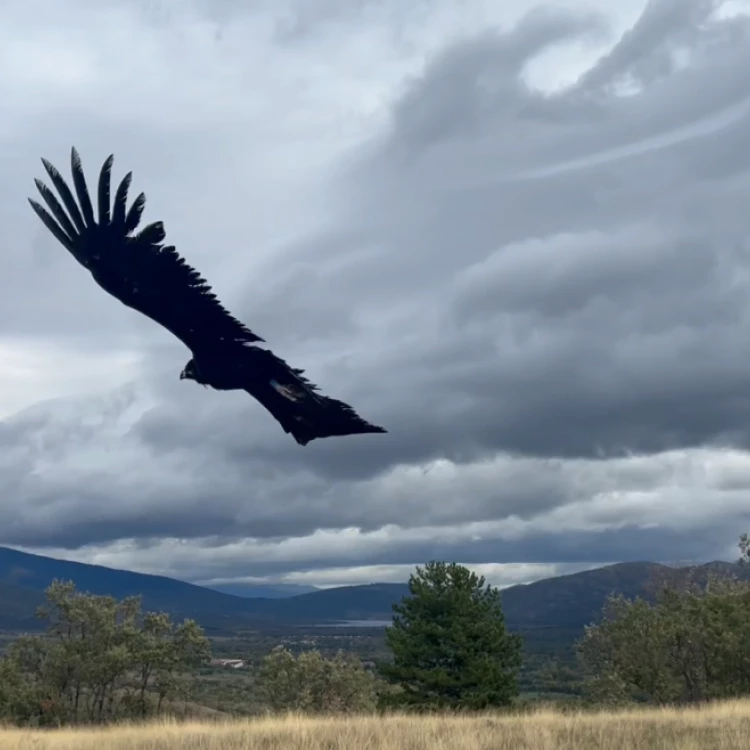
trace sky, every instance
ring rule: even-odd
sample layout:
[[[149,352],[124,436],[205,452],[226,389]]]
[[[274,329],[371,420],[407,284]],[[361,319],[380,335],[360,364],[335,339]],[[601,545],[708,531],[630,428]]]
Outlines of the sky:
[[[229,0],[0,0],[0,220],[4,229],[0,257],[0,545],[207,584],[267,581],[324,585],[405,580],[415,566],[436,558],[468,564],[500,587],[617,561],[736,559],[738,536],[750,528],[750,15],[750,3],[701,0],[567,0],[541,5],[525,0],[262,0],[253,4]],[[388,434],[324,439],[302,448],[247,394],[213,392],[178,377],[190,353],[165,330],[108,296],[47,232],[26,203],[45,156],[67,175],[71,145],[76,145],[91,180],[112,152],[116,177],[133,170],[132,195],[146,191],[145,221],[164,220],[168,241],[209,280],[223,303],[291,364]]]

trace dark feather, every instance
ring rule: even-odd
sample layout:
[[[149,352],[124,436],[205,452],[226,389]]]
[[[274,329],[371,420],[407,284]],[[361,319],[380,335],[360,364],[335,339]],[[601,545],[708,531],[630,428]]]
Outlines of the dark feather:
[[[98,203],[99,223],[102,227],[110,224],[110,199],[111,171],[113,163],[113,155],[110,155],[105,161],[101,168],[98,186]]]
[[[127,196],[132,176],[127,174],[116,189],[114,211],[111,210],[111,172],[114,158],[110,155],[105,161],[100,171],[97,193],[98,223],[95,218],[91,200],[78,153],[71,149],[71,167],[78,203],[76,207],[72,193],[55,168],[45,160],[45,167],[68,212],[48,187],[37,179],[36,185],[49,210],[30,199],[33,209],[52,234],[90,271],[100,286],[128,306],[146,315],[169,330],[193,350],[211,341],[262,342],[261,338],[230,314],[219,301],[204,278],[179,255],[174,247],[161,245],[166,236],[162,222],[155,222],[138,230],[146,199],[142,193],[127,210]]]
[[[125,218],[123,231],[127,234],[130,234],[136,229],[140,222],[145,205],[146,199],[145,193],[141,192],[137,197],[130,209],[129,209]]]
[[[73,250],[73,244],[70,238],[60,228],[54,220],[45,210],[42,206],[32,199],[28,199],[31,206],[37,215],[56,238],[67,249],[72,252]]]
[[[128,192],[132,178],[132,172],[128,172],[118,186],[115,197],[112,221],[113,227],[126,236],[129,232],[125,229]],[[136,221],[136,227],[138,222]]]
[[[65,236],[71,239],[76,236],[77,232],[72,222],[71,222],[57,198],[42,181],[37,179],[35,182],[38,191],[57,221],[58,225]]]
[[[268,350],[253,346],[247,348],[249,383],[243,388],[262,403],[277,420],[285,431],[291,434],[299,444],[304,445],[315,439],[336,436],[363,434],[386,433],[384,428],[372,424],[361,418],[349,404],[318,394],[319,388],[304,376],[304,370],[290,367],[285,361]],[[257,377],[257,373],[262,373],[262,379]]]
[[[85,229],[85,224],[82,215],[68,186],[57,169],[46,159],[42,159],[43,165],[58,192],[62,198],[64,205],[72,219],[78,232],[83,232]]]
[[[71,168],[75,189],[80,203],[83,216],[87,227],[93,227],[95,223],[93,208],[83,172],[81,160],[79,155],[75,148],[71,148]]]
[[[293,368],[270,351],[253,345],[264,340],[228,312],[219,301],[206,280],[180,256],[174,246],[163,244],[166,238],[163,222],[156,221],[139,229],[146,199],[142,192],[128,209],[127,202],[133,173],[127,173],[116,188],[113,205],[111,187],[113,156],[109,156],[101,167],[97,189],[97,220],[78,154],[74,147],[71,151],[71,167],[75,196],[56,168],[45,159],[43,165],[61,200],[40,180],[34,181],[47,208],[29,198],[32,208],[56,239],[87,269],[102,288],[124,304],[144,314],[170,331],[192,350],[200,377],[186,376],[221,390],[243,389],[255,397],[302,446],[314,439],[336,435],[387,432],[383,428],[366,422],[346,403],[320,395],[318,387],[306,378],[302,369]]]

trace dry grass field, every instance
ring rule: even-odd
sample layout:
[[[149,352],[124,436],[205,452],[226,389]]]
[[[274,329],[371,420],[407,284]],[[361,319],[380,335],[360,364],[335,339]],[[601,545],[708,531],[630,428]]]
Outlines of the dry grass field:
[[[0,750],[376,750],[738,750],[750,748],[750,701],[736,701],[695,709],[626,711],[613,713],[577,714],[559,714],[549,711],[514,717],[491,716],[459,718],[450,717],[328,718],[291,717],[218,723],[159,723],[142,726],[121,726],[100,730],[67,730],[35,731],[8,729],[0,730]]]

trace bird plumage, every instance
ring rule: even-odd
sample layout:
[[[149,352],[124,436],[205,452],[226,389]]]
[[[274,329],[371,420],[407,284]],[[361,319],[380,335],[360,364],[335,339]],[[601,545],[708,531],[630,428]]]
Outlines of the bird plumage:
[[[227,311],[218,299],[205,279],[178,254],[174,246],[163,244],[166,236],[162,222],[154,222],[138,230],[145,205],[145,196],[142,192],[128,209],[127,202],[132,173],[128,173],[117,186],[113,203],[111,196],[111,173],[114,156],[107,157],[100,171],[96,198],[98,217],[97,221],[78,153],[74,147],[71,152],[71,167],[75,196],[57,169],[44,158],[42,163],[61,200],[40,180],[35,180],[36,187],[49,210],[30,198],[32,208],[52,234],[91,274],[101,287],[124,304],[140,312],[166,328],[190,349],[193,355],[180,376],[220,390],[243,389],[257,399],[302,446],[317,438],[341,435],[387,432],[383,428],[364,421],[349,405],[318,393],[318,387],[305,378],[303,370],[291,367],[269,350],[255,345],[265,341]]]

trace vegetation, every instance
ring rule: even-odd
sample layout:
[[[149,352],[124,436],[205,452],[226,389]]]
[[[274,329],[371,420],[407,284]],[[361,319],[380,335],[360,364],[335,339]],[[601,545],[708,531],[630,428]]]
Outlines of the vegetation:
[[[401,689],[386,696],[388,705],[418,708],[483,709],[495,706],[507,706],[518,693],[517,677],[521,664],[521,637],[507,632],[498,590],[486,585],[485,580],[463,566],[433,561],[415,571],[409,581],[410,595],[394,606],[393,626],[386,629],[386,641],[393,654],[393,662],[380,665],[381,675]]]
[[[44,591],[54,579],[74,580],[79,590],[120,599],[140,595],[145,610],[168,612],[177,621],[186,617],[196,620],[211,638],[234,636],[244,632],[270,632],[282,628],[305,627],[308,634],[325,622],[339,623],[343,620],[391,619],[392,605],[410,593],[405,583],[377,584],[333,588],[284,599],[259,599],[238,597],[168,578],[55,559],[0,547],[0,628],[17,632],[40,628],[42,623],[33,616],[37,607],[44,603]],[[567,631],[560,639],[570,642],[582,634],[583,627],[596,619],[608,595],[615,590],[629,598],[646,594],[646,587],[655,575],[667,575],[671,569],[665,566],[643,562],[617,564],[504,589],[501,593],[503,609],[509,629],[514,632],[524,632],[526,640],[549,640],[545,634]],[[731,570],[740,577],[750,578],[750,565],[743,568],[727,563],[714,563],[718,572]]]
[[[538,623],[519,634],[506,624],[505,607],[509,598],[460,565],[432,561],[412,576],[389,628],[315,627],[272,621],[209,638],[192,618],[176,624],[168,612],[142,612],[140,598],[79,593],[73,584],[56,581],[46,590],[38,619],[47,628],[44,632],[0,634],[0,721],[30,727],[101,724],[130,719],[141,721],[168,715],[183,719],[226,719],[286,712],[361,715],[379,710],[472,711],[498,708],[518,712],[549,704],[570,711],[613,705],[699,703],[750,695],[750,565],[711,564],[684,570],[636,563],[526,586],[549,597],[541,611],[553,613],[563,606],[564,595],[579,593],[587,608],[600,597],[604,605],[585,628],[576,625],[583,609],[562,622]],[[750,542],[744,536],[739,543],[745,563],[750,562]],[[333,607],[351,592],[326,595]],[[374,597],[390,596],[382,587],[372,587]],[[642,580],[645,569],[650,570],[650,584]],[[233,660],[231,667],[210,656]],[[365,587],[356,587],[355,600]],[[297,598],[317,597],[319,592]]]
[[[355,747],[373,750],[427,750],[460,748],[464,750],[640,750],[729,750],[750,747],[750,702],[733,702],[683,710],[633,710],[625,712],[562,713],[545,710],[526,715],[509,715],[450,716],[446,715],[366,717],[271,717],[246,721],[177,724],[167,723],[39,732],[12,729],[0,731],[0,750],[134,750],[248,750],[254,748],[268,750],[350,750]]]
[[[361,713],[373,711],[376,703],[376,683],[373,675],[364,669],[360,660],[340,651],[331,659],[324,658],[317,649],[296,656],[283,646],[279,646],[264,658],[257,679],[257,690],[266,706],[275,711],[300,711],[308,713]]]
[[[189,683],[180,676],[205,660],[209,653],[208,641],[194,621],[187,620],[176,627],[165,613],[141,613],[139,599],[129,598],[118,602],[115,598],[78,593],[72,582],[54,581],[47,591],[47,606],[39,610],[39,616],[49,624],[45,635],[23,635],[13,642],[0,663],[0,719],[42,726],[93,722],[100,723],[117,718],[146,716],[163,708],[165,700],[186,696]]]
[[[654,602],[642,598],[628,599],[619,594],[610,596],[605,605],[601,622],[587,627],[578,647],[580,658],[590,678],[589,690],[592,700],[615,702],[638,700],[661,704],[704,702],[713,699],[750,695],[750,584],[728,576],[694,569],[683,571],[680,579],[662,580],[658,586]],[[739,544],[745,558],[749,547],[744,536]]]

